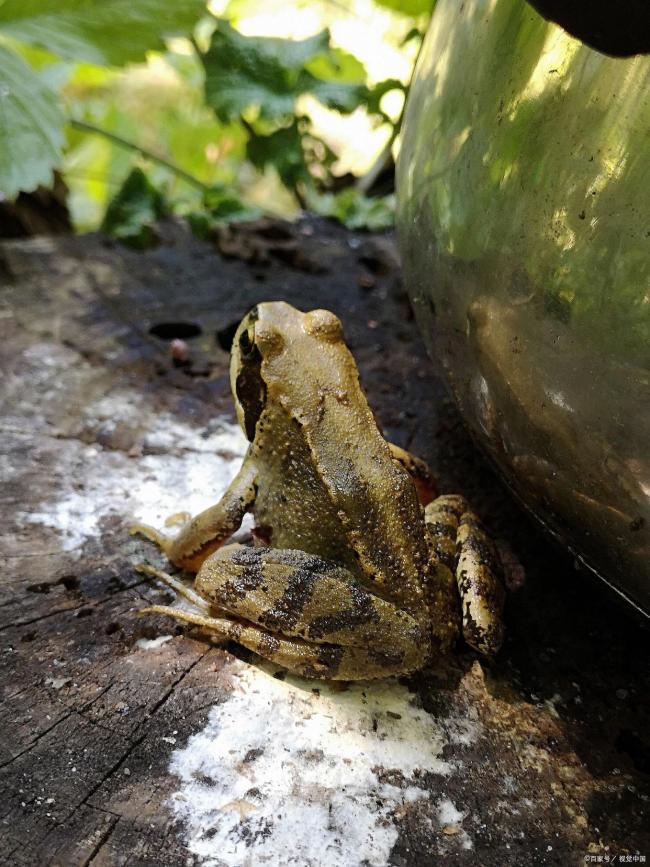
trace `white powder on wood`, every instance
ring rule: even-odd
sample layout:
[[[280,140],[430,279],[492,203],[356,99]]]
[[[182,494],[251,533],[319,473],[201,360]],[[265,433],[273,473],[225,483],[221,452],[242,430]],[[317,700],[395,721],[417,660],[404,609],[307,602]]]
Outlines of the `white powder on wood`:
[[[195,514],[216,503],[238,470],[248,444],[239,427],[224,419],[217,419],[209,429],[196,428],[184,423],[168,413],[158,413],[143,407],[137,394],[121,390],[88,407],[87,418],[92,423],[104,424],[129,423],[137,414],[138,423],[145,432],[143,442],[145,455],[132,457],[122,452],[70,440],[61,442],[61,473],[53,482],[51,495],[39,504],[38,509],[16,513],[16,522],[38,524],[53,528],[58,532],[63,550],[72,551],[81,547],[87,540],[100,537],[107,520],[117,517],[127,524],[138,520],[164,530],[165,519],[181,510]]]
[[[237,681],[230,699],[212,708],[206,727],[172,755],[170,771],[181,779],[181,787],[171,800],[172,809],[185,826],[188,848],[207,867],[250,864],[317,866],[328,864],[385,866],[398,836],[395,815],[414,805],[424,810],[433,829],[464,817],[449,801],[435,801],[423,779],[424,772],[441,775],[441,790],[461,765],[442,760],[443,745],[477,736],[478,724],[447,719],[440,722],[417,705],[407,688],[391,680],[353,685],[343,692],[324,684],[292,678],[280,681],[259,667],[236,664]],[[461,849],[472,845],[463,831],[457,842]]]

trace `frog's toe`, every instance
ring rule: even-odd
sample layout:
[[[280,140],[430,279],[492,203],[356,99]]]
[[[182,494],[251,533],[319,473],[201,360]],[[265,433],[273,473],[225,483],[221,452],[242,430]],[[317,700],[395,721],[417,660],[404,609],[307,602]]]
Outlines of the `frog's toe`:
[[[190,602],[199,610],[206,613],[210,612],[210,604],[192,588],[177,578],[146,563],[141,563],[134,567],[138,573],[150,576],[157,579],[170,588],[176,593]]]
[[[165,527],[182,526],[189,523],[192,518],[192,514],[187,511],[182,511],[170,515],[165,521]]]
[[[213,639],[217,641],[222,641],[235,637],[232,633],[236,624],[227,619],[210,616],[202,610],[198,612],[193,612],[182,609],[164,605],[151,605],[138,610],[138,616],[146,616],[159,614],[169,616],[179,621],[192,624],[208,631]]]
[[[129,526],[129,535],[140,535],[159,546],[166,554],[170,545],[170,539],[159,531],[149,525],[140,523],[136,523]]]
[[[437,484],[434,475],[426,462],[420,458],[392,443],[388,443],[393,459],[399,463],[409,474],[413,480],[421,505],[425,506],[434,500],[437,495]]]

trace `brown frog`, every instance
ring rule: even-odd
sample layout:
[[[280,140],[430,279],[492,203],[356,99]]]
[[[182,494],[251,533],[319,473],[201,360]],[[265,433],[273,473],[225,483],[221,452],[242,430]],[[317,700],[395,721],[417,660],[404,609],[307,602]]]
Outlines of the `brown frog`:
[[[200,626],[219,638],[232,640],[304,676],[337,679],[364,679],[413,671],[426,665],[435,655],[447,652],[461,632],[469,645],[490,656],[501,646],[503,592],[495,548],[462,496],[441,496],[422,507],[430,477],[426,464],[383,439],[360,385],[356,364],[344,342],[339,318],[324,309],[303,313],[283,302],[258,304],[242,321],[234,338],[231,360],[231,383],[238,419],[251,443],[241,468],[220,502],[192,519],[173,540],[141,524],[133,528],[158,544],[174,565],[197,573],[193,590],[174,578],[145,565],[142,570],[160,578],[193,603],[195,612],[156,604],[142,613],[163,613]],[[224,545],[250,510],[268,546]]]

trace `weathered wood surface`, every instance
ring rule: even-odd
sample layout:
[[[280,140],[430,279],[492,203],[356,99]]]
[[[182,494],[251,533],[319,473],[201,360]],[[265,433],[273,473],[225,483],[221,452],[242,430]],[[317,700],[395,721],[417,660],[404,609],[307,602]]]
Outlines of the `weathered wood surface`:
[[[390,243],[322,225],[306,225],[296,244],[262,254],[222,238],[222,249],[248,257],[223,259],[213,246],[194,241],[179,227],[167,227],[160,247],[140,255],[93,236],[6,242],[0,247],[2,391],[2,505],[0,610],[2,707],[0,713],[0,863],[10,865],[167,865],[237,863],[281,863],[464,864],[568,865],[592,855],[644,854],[650,859],[647,630],[548,542],[514,503],[470,444],[422,349],[390,253]],[[440,754],[447,771],[425,766],[409,777],[386,757],[385,767],[375,767],[377,825],[384,837],[368,850],[346,844],[345,814],[322,859],[291,855],[292,824],[302,816],[277,815],[255,830],[258,791],[244,811],[236,855],[209,853],[210,838],[221,839],[218,814],[199,842],[169,800],[181,787],[169,757],[203,729],[212,706],[226,706],[255,659],[235,648],[219,649],[162,620],[145,622],[135,615],[144,600],[161,599],[161,591],[142,581],[132,565],[145,557],[156,559],[151,547],[127,535],[126,526],[135,507],[175,511],[182,491],[210,503],[213,477],[201,470],[212,458],[200,443],[223,443],[216,474],[235,466],[240,445],[226,422],[234,422],[227,373],[228,356],[215,337],[227,344],[228,330],[255,301],[284,298],[304,308],[328,306],[341,316],[373,407],[387,436],[431,461],[443,491],[459,491],[471,498],[496,536],[508,539],[526,569],[526,582],[508,597],[508,639],[498,662],[488,667],[461,653],[450,671],[425,673],[404,681],[443,742],[452,725],[474,735],[447,737]],[[191,365],[174,366],[166,340],[149,334],[155,325],[182,322],[200,326],[201,335],[189,341]],[[317,797],[331,809],[338,796],[323,784]],[[388,684],[386,695],[403,703],[404,686]],[[157,647],[142,641],[166,632],[175,636]],[[381,737],[383,721],[376,716],[371,729]],[[337,693],[320,696],[336,708]],[[252,764],[262,747],[241,759]],[[365,703],[354,690],[346,701]]]

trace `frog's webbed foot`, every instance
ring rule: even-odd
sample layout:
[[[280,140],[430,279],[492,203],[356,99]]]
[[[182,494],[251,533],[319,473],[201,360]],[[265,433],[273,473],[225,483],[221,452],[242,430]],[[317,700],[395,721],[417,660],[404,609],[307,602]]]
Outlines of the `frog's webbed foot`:
[[[501,575],[502,570],[496,548],[475,514],[471,511],[466,500],[460,495],[444,495],[436,499],[425,508],[425,516],[432,546],[439,560],[455,574],[461,600],[463,637],[471,647],[487,655],[494,655],[500,648],[503,638],[503,624],[502,615],[505,595]]]
[[[218,610],[220,617],[209,616],[203,609],[194,613],[165,606],[153,606],[143,612],[168,614],[206,629],[219,637],[233,640],[266,658],[304,676],[347,680],[380,677],[414,670],[422,666],[429,655],[429,637],[427,628],[406,612],[360,587],[348,571],[323,559],[300,551],[228,545],[207,558],[196,577],[196,591],[212,613]]]
[[[161,614],[171,616],[178,620],[188,622],[208,630],[218,639],[224,640],[229,626],[228,622],[214,616],[212,606],[193,589],[177,578],[147,564],[138,564],[135,568],[137,572],[157,579],[169,587],[179,596],[185,599],[193,605],[196,611],[192,611],[165,605],[152,605],[138,610],[138,616],[144,616],[152,614]]]

